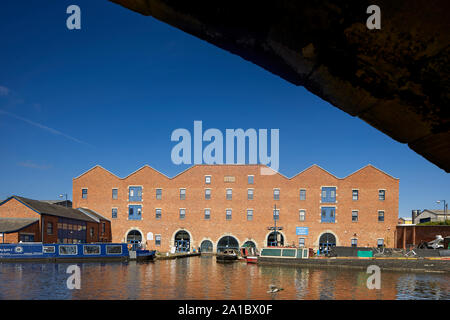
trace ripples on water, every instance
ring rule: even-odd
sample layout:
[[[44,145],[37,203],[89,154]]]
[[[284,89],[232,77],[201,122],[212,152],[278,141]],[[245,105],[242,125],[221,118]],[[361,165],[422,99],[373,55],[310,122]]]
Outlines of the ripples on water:
[[[350,300],[357,299],[370,300],[381,299],[385,300],[404,299],[431,299],[450,300],[450,274],[408,273],[382,271],[382,290],[370,290],[365,286],[369,275],[362,270],[319,268],[304,268],[289,266],[266,266],[250,265],[240,262],[229,264],[217,264],[214,257],[192,257],[194,258],[141,263],[132,262],[124,263],[79,263],[81,270],[81,290],[67,290],[66,282],[70,275],[65,272],[70,264],[64,263],[16,263],[0,264],[0,299],[25,300],[105,299],[125,300],[129,299],[200,300],[266,300],[275,299],[298,300]],[[270,284],[285,289],[275,294],[267,293]]]

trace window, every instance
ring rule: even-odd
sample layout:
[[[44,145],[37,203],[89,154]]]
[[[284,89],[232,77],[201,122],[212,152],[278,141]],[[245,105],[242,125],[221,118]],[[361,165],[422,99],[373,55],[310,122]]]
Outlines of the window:
[[[180,200],[185,200],[186,198],[186,189],[180,189]]]
[[[91,238],[94,237],[94,229],[92,226],[90,229],[90,236]]]
[[[254,184],[254,176],[252,175],[248,175],[248,184]]]
[[[254,189],[248,189],[248,200],[253,200],[254,196]]]
[[[59,246],[59,254],[62,255],[77,255],[77,246],[75,245],[70,245],[64,246],[66,245],[63,245]],[[66,238],[65,240],[67,240]]]
[[[186,210],[184,209],[180,209],[179,211],[179,215],[180,219],[185,219],[186,214]]]
[[[211,198],[211,189],[205,189],[205,200],[210,200]]]
[[[299,247],[305,247],[305,238],[299,238]]]
[[[356,201],[357,200],[359,199],[359,190],[352,190],[352,199]]]
[[[247,212],[247,220],[249,221],[253,220],[253,211],[252,209],[248,209]]]
[[[300,192],[300,200],[306,200],[306,191],[305,189],[301,189]]]
[[[115,219],[117,218],[118,213],[118,209],[116,208],[112,208],[112,218]]]
[[[160,246],[161,244],[161,235],[155,235],[155,244],[156,246]]]
[[[112,198],[113,200],[117,200],[118,198],[118,189],[112,189]]]
[[[86,245],[84,246],[83,247],[83,253],[86,255],[100,255],[100,246],[98,245]]]
[[[384,211],[378,211],[378,221],[380,222],[384,222]]]
[[[129,187],[129,201],[132,202],[138,202],[142,201],[142,187]]]
[[[82,189],[82,199],[87,199],[88,193],[88,189]]]
[[[274,189],[274,194],[273,192],[274,200],[280,200],[280,190],[278,189]]]
[[[162,210],[160,209],[155,209],[155,215],[157,220],[160,220],[162,215]]]
[[[56,252],[55,247],[53,246],[43,246],[43,253],[45,253],[52,254]]]
[[[336,187],[322,187],[322,202],[327,203],[335,203],[336,201]]]
[[[353,212],[352,210],[352,222],[357,222],[358,220],[358,211],[354,210]]]
[[[47,235],[53,235],[53,224],[52,222],[48,222],[47,225]]]
[[[129,214],[128,219],[131,220],[141,220],[142,218],[142,206],[138,205],[130,205],[129,208]]]
[[[161,200],[162,198],[162,189],[156,189],[156,198],[157,200]]]
[[[232,189],[227,189],[226,192],[226,199],[228,200],[232,200]]]
[[[122,254],[122,245],[107,245],[106,248],[106,253],[107,255],[114,254],[118,254],[118,255]]]
[[[303,210],[299,210],[299,221],[305,221],[306,217],[306,211],[302,209]]]
[[[226,212],[226,220],[231,220],[232,218],[232,211],[231,209],[227,209]]]
[[[379,190],[379,200],[380,200],[384,201],[385,199],[385,190]]]
[[[205,184],[211,184],[211,176],[205,176]]]
[[[204,219],[206,220],[210,220],[211,212],[211,210],[209,209],[205,209],[204,212]]]
[[[103,236],[106,232],[106,223],[104,222],[102,222],[102,234]]]
[[[274,220],[277,220],[278,222],[279,218],[279,211],[281,210],[277,209],[274,209],[273,212],[273,216]]]
[[[384,239],[378,239],[377,242],[377,247],[380,248],[384,247]]]
[[[321,222],[324,223],[335,223],[335,207],[322,207],[321,210]]]
[[[357,247],[357,239],[351,239],[351,247]]]

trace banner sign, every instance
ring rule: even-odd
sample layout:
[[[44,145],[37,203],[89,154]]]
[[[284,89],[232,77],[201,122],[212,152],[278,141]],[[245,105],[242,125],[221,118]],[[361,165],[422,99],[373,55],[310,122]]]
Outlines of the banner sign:
[[[307,227],[297,227],[296,230],[296,235],[308,235],[309,233],[309,228]]]

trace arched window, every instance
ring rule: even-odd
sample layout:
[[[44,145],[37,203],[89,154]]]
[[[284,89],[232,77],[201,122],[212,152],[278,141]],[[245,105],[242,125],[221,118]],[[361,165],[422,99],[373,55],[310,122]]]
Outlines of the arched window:
[[[201,252],[209,253],[213,252],[213,243],[209,240],[205,240],[201,243],[200,250],[201,248]]]
[[[279,232],[275,232],[275,231],[271,233],[270,233],[267,239],[267,242],[268,246],[284,246],[284,236]]]
[[[127,235],[127,243],[136,244],[134,243],[142,242],[142,239],[143,237],[140,231],[136,230],[131,230]]]
[[[239,250],[239,243],[237,239],[231,236],[225,236],[220,239],[217,246],[217,251],[218,253],[222,252],[226,249],[234,249]]]
[[[189,252],[190,250],[190,237],[189,233],[183,230],[178,232],[177,232],[175,236],[174,243],[176,250],[176,252]]]
[[[336,238],[333,234],[329,233],[325,233],[323,234],[322,234],[319,240],[319,249],[321,253],[328,253],[331,248],[336,246]]]

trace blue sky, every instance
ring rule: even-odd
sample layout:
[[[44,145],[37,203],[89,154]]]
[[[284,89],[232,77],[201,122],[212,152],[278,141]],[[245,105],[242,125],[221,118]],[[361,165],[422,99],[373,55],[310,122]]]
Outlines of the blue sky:
[[[72,179],[97,164],[122,177],[147,164],[171,177],[189,167],[173,165],[170,152],[176,143],[170,141],[171,132],[180,127],[193,132],[193,120],[202,120],[204,129],[216,128],[225,133],[225,129],[280,129],[280,173],[290,177],[313,164],[317,164],[339,177],[344,177],[369,163],[400,179],[400,216],[409,216],[412,209],[442,208],[434,202],[441,199],[450,200],[450,176],[408,148],[373,128],[361,120],[350,116],[310,93],[240,58],[149,17],[145,17],[106,1],[4,1],[0,3],[0,108],[0,200],[14,194],[37,199],[56,199],[60,193],[72,193]],[[66,28],[66,7],[75,3],[81,7],[81,30],[71,31]]]

